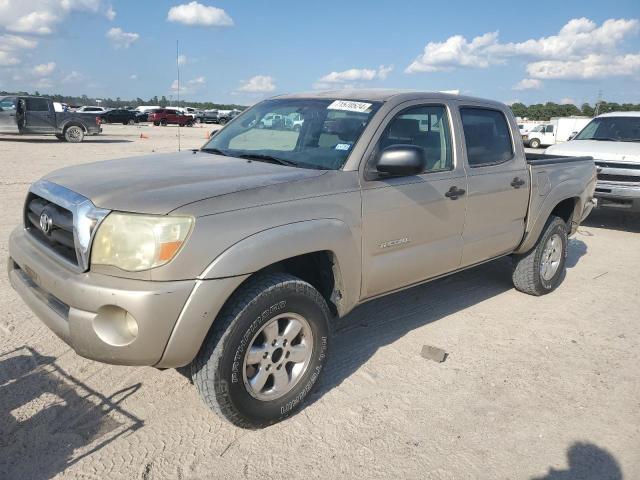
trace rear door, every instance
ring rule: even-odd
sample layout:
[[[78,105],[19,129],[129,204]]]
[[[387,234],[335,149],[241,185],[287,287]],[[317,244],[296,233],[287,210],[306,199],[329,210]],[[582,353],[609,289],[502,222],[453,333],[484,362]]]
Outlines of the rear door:
[[[43,98],[28,98],[26,100],[25,127],[29,132],[38,133],[54,133],[56,125],[56,117],[52,102]]]
[[[456,148],[457,142],[452,134],[451,106],[446,103],[407,102],[395,108],[385,119],[364,158],[371,159],[365,170],[362,191],[362,228],[363,268],[362,297],[367,298],[410,285],[454,270],[459,266],[462,252],[462,235],[465,219],[465,206],[466,174]],[[380,177],[375,170],[375,160],[381,151],[393,145],[414,145],[424,148],[428,167],[422,174],[403,177]],[[459,197],[447,194],[455,187],[462,191]]]
[[[463,135],[468,187],[466,222],[463,235],[463,251],[461,267],[471,265],[511,251],[519,244],[523,237],[529,196],[529,179],[523,147],[515,144],[511,131],[517,127],[514,121],[512,126],[505,111],[472,104],[461,104],[459,110]]]
[[[5,97],[0,99],[0,133],[19,133],[16,117],[17,105],[17,98],[13,97]]]

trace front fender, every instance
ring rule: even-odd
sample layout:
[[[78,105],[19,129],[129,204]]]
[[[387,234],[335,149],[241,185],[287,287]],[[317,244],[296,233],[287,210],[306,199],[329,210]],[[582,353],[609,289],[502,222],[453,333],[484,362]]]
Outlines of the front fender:
[[[250,274],[289,258],[318,251],[328,251],[332,253],[337,263],[334,273],[339,271],[339,278],[335,278],[342,295],[342,311],[349,311],[357,302],[360,289],[361,265],[360,242],[346,223],[337,219],[315,219],[277,226],[254,234],[236,243],[223,252],[208,265],[198,278],[203,279],[225,278]]]

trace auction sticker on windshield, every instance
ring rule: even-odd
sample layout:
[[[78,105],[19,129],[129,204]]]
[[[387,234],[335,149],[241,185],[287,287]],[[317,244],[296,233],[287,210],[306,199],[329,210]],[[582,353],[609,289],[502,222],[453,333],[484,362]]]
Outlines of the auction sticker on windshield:
[[[335,100],[326,108],[332,110],[339,110],[357,112],[367,112],[372,105],[371,103],[360,102],[341,100]]]

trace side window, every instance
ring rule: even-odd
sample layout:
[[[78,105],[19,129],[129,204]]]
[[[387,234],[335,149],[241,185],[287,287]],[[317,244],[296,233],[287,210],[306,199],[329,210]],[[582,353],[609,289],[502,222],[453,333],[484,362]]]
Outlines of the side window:
[[[547,125],[545,128],[545,132],[548,133],[553,133],[554,129],[553,125]]]
[[[379,141],[378,146],[379,150],[383,150],[391,146],[399,144],[421,146],[424,150],[427,161],[426,173],[453,169],[452,150],[447,111],[444,106],[434,105],[414,107],[405,110],[396,115],[386,128]]]
[[[26,106],[28,111],[49,111],[49,107],[47,99],[37,98],[26,98]]]
[[[17,107],[16,102],[16,98],[11,97],[8,97],[0,99],[0,111],[15,111]]]
[[[464,107],[460,110],[465,139],[468,163],[472,167],[502,163],[510,160],[513,156],[513,148],[509,128],[504,114],[500,111],[482,108]]]

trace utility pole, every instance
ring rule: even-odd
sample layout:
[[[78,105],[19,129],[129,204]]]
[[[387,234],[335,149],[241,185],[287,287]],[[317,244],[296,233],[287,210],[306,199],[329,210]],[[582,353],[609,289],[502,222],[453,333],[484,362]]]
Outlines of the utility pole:
[[[601,89],[598,90],[598,95],[597,99],[594,113],[594,117],[597,117],[599,114],[599,110],[602,102],[603,90]]]
[[[180,107],[180,79],[179,56],[179,40],[176,40],[176,58],[177,80],[177,94],[176,92],[177,100],[177,107]],[[182,150],[181,149],[180,124],[180,122],[178,122],[178,151]]]

